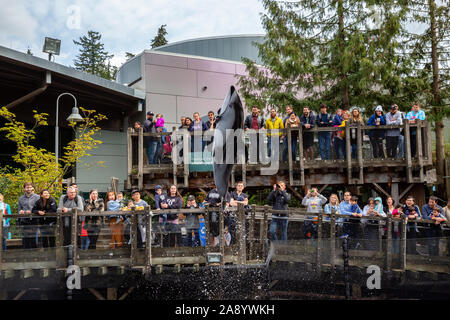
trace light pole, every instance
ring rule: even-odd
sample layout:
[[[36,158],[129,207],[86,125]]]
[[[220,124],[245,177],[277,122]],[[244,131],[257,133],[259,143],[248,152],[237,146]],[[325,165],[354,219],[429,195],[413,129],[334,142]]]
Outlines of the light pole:
[[[77,101],[75,97],[75,96],[70,93],[66,92],[61,94],[57,97],[56,108],[56,112],[55,133],[55,153],[56,163],[58,163],[58,154],[59,148],[58,144],[59,128],[58,123],[59,117],[58,119],[59,109],[59,98],[65,95],[69,95],[73,98],[75,103],[73,108],[72,109],[72,113],[67,119],[67,121],[73,121],[78,122],[83,121],[83,119],[80,115],[77,106]]]

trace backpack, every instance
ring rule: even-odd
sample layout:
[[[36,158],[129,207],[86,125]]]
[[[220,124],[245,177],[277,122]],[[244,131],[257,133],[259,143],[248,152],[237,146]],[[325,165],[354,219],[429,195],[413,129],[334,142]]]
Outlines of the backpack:
[[[66,194],[63,198],[63,203],[67,201],[68,200],[68,196]],[[76,205],[78,206],[78,196],[77,194],[74,200]]]

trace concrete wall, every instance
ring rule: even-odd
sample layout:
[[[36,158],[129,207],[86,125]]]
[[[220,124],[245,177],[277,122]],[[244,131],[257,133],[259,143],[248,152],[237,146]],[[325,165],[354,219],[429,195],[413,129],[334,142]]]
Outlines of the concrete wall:
[[[221,106],[230,86],[234,85],[237,89],[237,76],[245,73],[245,67],[242,63],[205,58],[197,58],[189,56],[151,51],[144,51],[144,79],[146,95],[146,111],[163,114],[166,124],[166,128],[170,129],[174,126],[179,126],[180,116],[186,116],[193,117],[193,112],[198,111],[202,117],[210,110],[216,112]]]
[[[102,141],[103,143],[99,145],[97,149],[93,149],[90,153],[92,156],[83,158],[83,163],[77,164],[76,175],[76,180],[79,189],[83,192],[87,192],[91,189],[97,188],[101,192],[105,192],[110,185],[110,178],[113,176],[119,179],[119,190],[123,190],[123,182],[127,177],[127,159],[126,132],[120,132],[103,130],[98,132],[94,138]],[[100,167],[98,164],[99,160],[104,162]]]

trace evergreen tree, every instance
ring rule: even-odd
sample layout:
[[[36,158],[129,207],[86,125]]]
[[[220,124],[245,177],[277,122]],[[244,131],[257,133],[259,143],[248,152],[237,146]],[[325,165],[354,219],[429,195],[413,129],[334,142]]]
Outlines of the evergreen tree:
[[[89,73],[111,79],[112,75],[111,68],[109,64],[109,60],[114,56],[110,54],[104,49],[104,45],[101,41],[101,33],[93,31],[88,31],[87,36],[80,37],[78,41],[73,40],[74,44],[82,47],[79,48],[80,52],[77,56],[74,62],[76,69]]]
[[[127,61],[135,57],[136,55],[132,53],[128,52],[126,52],[125,55]]]
[[[427,111],[427,120],[434,121],[436,140],[436,161],[437,175],[440,180],[444,175],[444,171],[446,152],[445,153],[444,124],[443,119],[450,117],[450,78],[449,74],[450,52],[450,37],[449,0],[439,1],[428,0],[424,1],[409,1],[409,13],[403,21],[405,28],[412,23],[421,23],[426,29],[421,33],[410,32],[405,30],[403,36],[405,40],[402,53],[406,57],[405,72],[407,76],[403,78],[404,86],[404,94],[410,107],[415,101],[420,102]]]
[[[166,24],[159,26],[159,28],[157,34],[153,39],[151,42],[151,49],[165,45],[169,42],[168,41],[165,37],[167,34],[166,28]]]
[[[27,54],[29,55],[33,55],[29,46],[27,49]]]
[[[400,31],[400,17],[405,14],[404,6],[389,0],[385,1],[333,0],[316,1],[312,0],[301,0],[297,2],[280,2],[273,0],[262,0],[266,13],[262,15],[262,24],[266,31],[265,41],[261,44],[256,44],[259,50],[259,55],[265,68],[258,68],[254,62],[244,58],[244,62],[247,66],[248,76],[241,76],[239,82],[242,94],[248,106],[255,104],[264,107],[268,105],[279,107],[290,103],[297,110],[305,104],[316,108],[322,101],[332,108],[341,107],[347,108],[352,105],[364,106],[372,111],[373,105],[389,103],[392,98],[389,88],[401,86],[400,76],[395,72],[399,65],[395,55],[395,50],[398,45],[396,36]],[[306,97],[300,98],[301,93]]]

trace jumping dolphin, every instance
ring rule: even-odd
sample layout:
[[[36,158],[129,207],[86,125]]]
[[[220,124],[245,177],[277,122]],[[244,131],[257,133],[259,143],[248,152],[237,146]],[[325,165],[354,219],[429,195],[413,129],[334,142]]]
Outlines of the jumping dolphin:
[[[234,130],[243,128],[244,113],[242,104],[238,94],[234,86],[231,86],[218,113],[215,123],[213,146],[214,179],[217,190],[223,200],[228,190],[228,186],[233,166],[237,161],[237,152],[236,148],[237,144],[235,140],[234,146],[233,159],[233,163],[226,163],[227,156],[226,151],[227,148],[226,143],[226,136],[233,134]],[[231,158],[229,154],[227,158]]]

